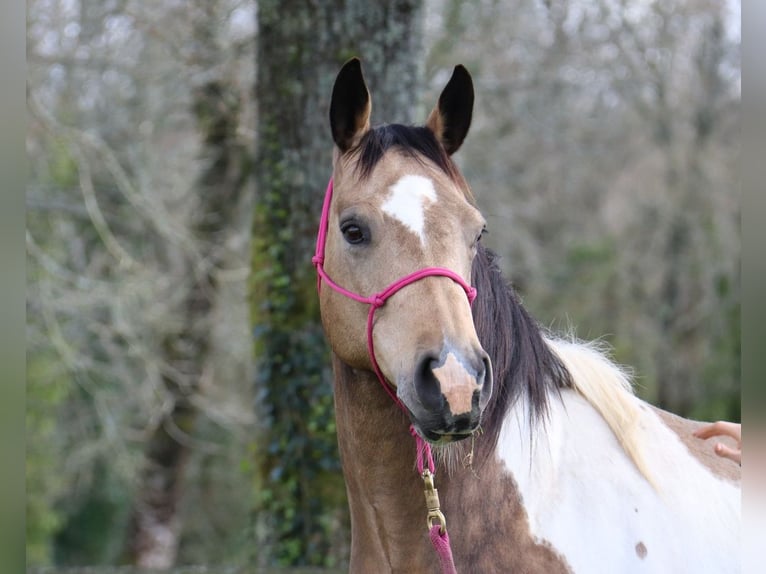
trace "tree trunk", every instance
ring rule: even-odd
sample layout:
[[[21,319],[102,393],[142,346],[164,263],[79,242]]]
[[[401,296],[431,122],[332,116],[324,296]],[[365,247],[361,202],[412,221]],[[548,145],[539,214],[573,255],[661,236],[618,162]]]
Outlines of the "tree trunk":
[[[329,100],[333,81],[344,60],[359,55],[375,97],[375,117],[406,124],[413,121],[420,67],[422,0],[404,0],[373,3],[360,0],[315,2],[263,0],[258,3],[257,86],[258,125],[257,192],[252,237],[251,313],[254,329],[258,392],[264,435],[259,453],[260,484],[256,508],[257,564],[332,565],[344,561],[347,550],[345,493],[340,472],[334,426],[328,355],[319,320],[315,275],[310,263],[324,189],[331,171],[332,142],[328,122]]]
[[[163,341],[163,361],[169,367],[162,379],[172,404],[146,446],[145,464],[136,493],[127,542],[131,563],[142,568],[167,569],[175,565],[182,528],[178,515],[186,462],[191,449],[190,438],[198,412],[190,399],[198,390],[211,345],[211,314],[217,292],[216,270],[220,266],[227,229],[232,225],[249,170],[244,147],[237,139],[239,116],[239,97],[218,73],[195,89],[192,101],[193,111],[202,139],[202,159],[205,167],[198,182],[199,201],[189,228],[195,240],[196,255],[190,255],[191,249],[182,254],[180,286],[190,286],[179,312],[184,322],[177,334]],[[195,38],[200,68],[213,71],[218,57],[216,45],[216,3],[202,3],[195,7],[197,21]]]

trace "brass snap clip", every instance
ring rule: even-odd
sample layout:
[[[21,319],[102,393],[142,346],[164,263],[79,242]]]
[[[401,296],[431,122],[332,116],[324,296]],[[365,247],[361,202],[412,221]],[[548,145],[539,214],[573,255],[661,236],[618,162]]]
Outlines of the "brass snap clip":
[[[423,472],[422,476],[425,487],[424,492],[428,511],[427,518],[427,527],[429,531],[436,522],[440,527],[440,532],[443,536],[446,531],[446,519],[440,508],[440,504],[437,490],[434,485],[433,479],[433,475],[427,467]]]

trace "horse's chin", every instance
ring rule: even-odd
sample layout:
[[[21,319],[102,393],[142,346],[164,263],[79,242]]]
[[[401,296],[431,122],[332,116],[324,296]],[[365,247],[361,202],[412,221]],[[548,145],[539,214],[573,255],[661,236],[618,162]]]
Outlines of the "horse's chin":
[[[463,433],[441,433],[437,431],[429,431],[421,428],[416,424],[412,423],[416,431],[424,440],[434,445],[445,445],[464,440],[472,436],[477,429]]]

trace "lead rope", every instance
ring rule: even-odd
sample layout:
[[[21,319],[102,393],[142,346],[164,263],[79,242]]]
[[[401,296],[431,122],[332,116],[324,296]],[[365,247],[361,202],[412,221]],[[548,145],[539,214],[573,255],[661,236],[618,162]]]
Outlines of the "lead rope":
[[[429,276],[445,276],[459,284],[465,291],[470,303],[476,298],[476,289],[469,285],[457,274],[449,269],[434,267],[423,269],[410,274],[393,283],[381,292],[368,297],[361,296],[340,286],[329,277],[323,268],[325,244],[329,223],[329,212],[333,190],[333,180],[330,178],[324,199],[315,252],[311,260],[317,271],[317,288],[319,292],[323,280],[335,291],[358,302],[370,305],[367,323],[367,345],[374,371],[382,387],[400,409],[406,414],[406,409],[386,380],[375,357],[373,340],[374,315],[376,310],[384,305],[388,299],[401,289],[412,283]],[[416,442],[416,467],[424,482],[424,491],[427,509],[427,525],[430,539],[438,557],[443,574],[457,574],[455,567],[444,515],[441,511],[437,490],[434,485],[435,466],[430,445],[417,432],[412,424],[408,429]]]
[[[452,553],[449,537],[446,526],[446,519],[440,508],[438,492],[433,483],[435,468],[430,445],[419,436],[412,425],[410,425],[410,433],[415,438],[417,451],[416,460],[418,471],[423,479],[425,488],[424,492],[428,511],[427,516],[427,526],[431,542],[438,556],[443,574],[457,574]]]

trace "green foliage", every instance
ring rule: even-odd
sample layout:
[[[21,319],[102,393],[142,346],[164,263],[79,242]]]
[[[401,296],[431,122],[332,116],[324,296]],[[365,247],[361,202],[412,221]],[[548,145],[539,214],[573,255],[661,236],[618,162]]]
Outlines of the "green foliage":
[[[62,565],[74,565],[83,564],[106,565],[120,562],[123,550],[122,542],[125,538],[128,514],[131,502],[129,491],[114,475],[104,459],[99,459],[94,466],[91,485],[86,495],[67,500],[67,519],[55,536],[55,563]]]
[[[26,522],[27,564],[32,565],[45,565],[52,562],[52,538],[62,522],[62,515],[55,507],[55,503],[68,486],[59,470],[64,458],[62,450],[57,442],[58,428],[56,413],[68,394],[69,380],[58,359],[49,353],[31,352],[27,361],[27,378],[26,441],[27,445],[26,468]]]
[[[120,555],[129,497],[124,485],[101,457],[74,467],[68,463],[67,456],[73,454],[72,435],[67,414],[76,413],[82,406],[81,401],[89,402],[90,397],[78,392],[73,378],[56,355],[46,350],[33,350],[29,355],[27,366],[27,405],[26,420],[27,454],[26,460],[27,488],[26,509],[27,561],[29,565],[66,564],[113,564]]]
[[[726,297],[729,287],[728,282],[721,279],[718,284],[722,307],[723,327],[716,330],[711,342],[711,351],[705,361],[701,385],[704,391],[704,400],[699,401],[689,414],[690,418],[708,421],[724,420],[741,422],[741,400],[739,383],[741,375],[740,355],[741,351],[741,305],[738,298],[732,300]]]

